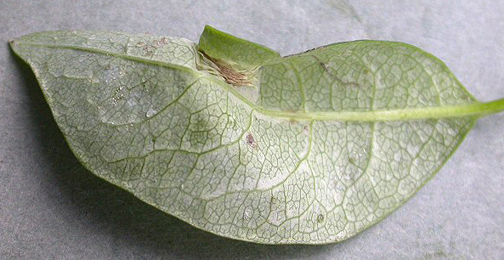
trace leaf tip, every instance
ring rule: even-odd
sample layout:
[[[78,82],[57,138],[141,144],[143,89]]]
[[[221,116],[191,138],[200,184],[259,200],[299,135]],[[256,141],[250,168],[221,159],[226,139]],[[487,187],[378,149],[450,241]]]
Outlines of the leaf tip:
[[[18,50],[18,39],[10,39],[9,41],[8,39],[8,44],[10,48],[15,54],[19,55]]]
[[[203,32],[206,31],[213,30],[217,30],[215,28],[210,25],[206,24],[205,24]]]

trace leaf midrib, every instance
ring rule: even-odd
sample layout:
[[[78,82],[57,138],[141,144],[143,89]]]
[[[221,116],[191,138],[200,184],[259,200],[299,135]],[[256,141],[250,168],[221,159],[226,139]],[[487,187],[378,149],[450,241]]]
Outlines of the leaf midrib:
[[[25,45],[38,47],[68,49],[82,51],[116,57],[146,64],[175,69],[194,74],[199,77],[203,76],[223,87],[237,98],[249,106],[256,111],[266,116],[281,118],[292,120],[342,121],[365,122],[396,121],[402,121],[465,117],[479,117],[499,112],[504,110],[504,98],[486,103],[475,101],[469,104],[449,106],[443,106],[416,108],[385,110],[363,111],[346,111],[314,112],[294,112],[271,110],[258,105],[243,97],[236,89],[215,76],[180,65],[167,62],[158,61],[130,55],[93,48],[70,45],[40,44],[38,43],[27,43],[12,41],[11,45]]]

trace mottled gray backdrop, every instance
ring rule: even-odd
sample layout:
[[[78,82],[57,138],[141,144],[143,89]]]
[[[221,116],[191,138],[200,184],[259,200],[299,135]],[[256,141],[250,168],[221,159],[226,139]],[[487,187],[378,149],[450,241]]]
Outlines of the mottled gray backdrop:
[[[196,229],[139,201],[127,193],[95,177],[81,166],[70,151],[55,123],[32,73],[21,61],[13,56],[7,45],[8,40],[34,31],[68,29],[94,29],[157,34],[184,37],[196,41],[205,24],[266,45],[286,55],[335,42],[359,39],[380,39],[407,42],[423,48],[445,61],[462,82],[477,98],[486,101],[504,96],[504,1],[336,1],[262,1],[204,0],[181,1],[63,1],[1,0],[0,5],[0,259],[200,259],[204,258],[289,259],[504,259],[504,114],[491,116],[481,120],[445,167],[409,202],[382,222],[346,242],[322,246],[266,246],[225,239]]]

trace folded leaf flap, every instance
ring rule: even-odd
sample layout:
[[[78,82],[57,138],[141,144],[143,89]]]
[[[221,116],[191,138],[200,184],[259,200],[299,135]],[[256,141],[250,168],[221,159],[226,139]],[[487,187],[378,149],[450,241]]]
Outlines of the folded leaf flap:
[[[207,25],[204,30],[200,38],[199,45],[199,50],[203,52],[214,59],[224,60],[229,63],[239,65],[241,68],[246,69],[252,68],[260,65],[266,62],[280,57],[280,54],[267,47],[239,38],[218,30],[212,27]]]

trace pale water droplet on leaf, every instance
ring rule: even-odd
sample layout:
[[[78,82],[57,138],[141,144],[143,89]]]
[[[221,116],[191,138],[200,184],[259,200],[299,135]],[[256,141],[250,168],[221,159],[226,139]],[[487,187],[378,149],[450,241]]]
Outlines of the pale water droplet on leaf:
[[[149,109],[146,113],[146,117],[150,118],[150,117],[154,116],[157,112],[157,111],[151,108],[149,108]]]
[[[251,218],[252,210],[249,208],[245,209],[245,210],[243,214],[243,219],[245,220],[249,220]]]

